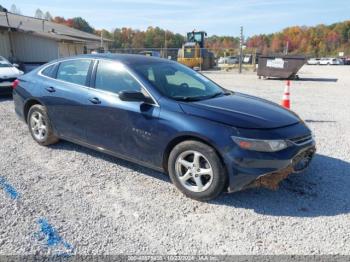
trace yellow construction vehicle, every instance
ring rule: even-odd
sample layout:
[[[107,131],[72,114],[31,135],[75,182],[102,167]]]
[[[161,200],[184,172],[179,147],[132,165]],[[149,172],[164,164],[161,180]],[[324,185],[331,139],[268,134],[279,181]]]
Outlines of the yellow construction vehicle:
[[[214,54],[205,48],[205,42],[206,32],[201,31],[197,32],[193,31],[188,33],[187,34],[187,41],[183,45],[181,49],[179,48],[177,61],[191,68],[199,68],[203,70],[206,70],[214,67],[215,63]]]

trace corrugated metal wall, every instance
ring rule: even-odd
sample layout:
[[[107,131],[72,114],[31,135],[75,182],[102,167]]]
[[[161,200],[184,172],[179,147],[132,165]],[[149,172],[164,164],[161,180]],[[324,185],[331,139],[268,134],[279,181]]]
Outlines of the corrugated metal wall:
[[[0,55],[8,59],[9,59],[10,55],[10,42],[7,30],[0,30]]]
[[[15,57],[18,61],[26,63],[33,63],[37,62],[41,63],[45,63],[58,58],[76,55],[83,54],[84,50],[84,43],[68,43],[58,42],[55,40],[34,35],[29,33],[19,32],[12,32],[12,38],[13,48]],[[10,58],[10,43],[9,36],[7,30],[0,30],[0,55],[6,58]]]
[[[22,62],[47,62],[58,58],[58,43],[54,40],[36,36],[26,33],[16,32],[11,35],[13,35],[13,41],[15,57]]]
[[[86,44],[87,49],[89,53],[93,50],[96,50],[100,48],[101,47],[101,43],[97,41],[88,41]],[[109,43],[105,41],[103,43],[103,47],[105,51],[108,51],[109,49]]]
[[[84,48],[84,44],[74,43],[59,43],[59,56],[62,57],[74,56],[75,55],[83,54]]]

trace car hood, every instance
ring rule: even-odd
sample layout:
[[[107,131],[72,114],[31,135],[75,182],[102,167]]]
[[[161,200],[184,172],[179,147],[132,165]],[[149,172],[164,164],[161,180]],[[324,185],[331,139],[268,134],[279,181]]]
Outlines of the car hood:
[[[181,107],[187,114],[207,119],[240,128],[261,129],[268,129],[282,127],[295,124],[301,121],[299,117],[294,113],[276,104],[266,100],[251,96],[239,93],[233,93],[235,94],[200,101],[185,103],[186,102],[180,103]]]
[[[14,67],[2,67],[4,68],[0,68],[0,78],[9,78],[18,77],[20,74],[19,70]]]

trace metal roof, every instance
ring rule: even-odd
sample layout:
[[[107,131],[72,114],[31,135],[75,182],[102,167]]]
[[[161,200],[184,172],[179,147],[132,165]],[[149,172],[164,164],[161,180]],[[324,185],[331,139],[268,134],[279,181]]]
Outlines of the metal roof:
[[[93,34],[87,33],[64,25],[41,19],[10,13],[8,13],[9,25],[8,25],[5,12],[0,12],[0,27],[5,27],[14,29],[18,31],[22,31],[29,32],[45,37],[51,38],[59,40],[66,40],[86,42],[87,41],[100,41],[100,37]],[[104,38],[104,41],[112,41],[110,40]]]

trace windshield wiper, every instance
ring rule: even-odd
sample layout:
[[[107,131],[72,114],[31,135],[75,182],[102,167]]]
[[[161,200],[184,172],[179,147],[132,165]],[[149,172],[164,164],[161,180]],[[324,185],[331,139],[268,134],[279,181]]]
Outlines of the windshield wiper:
[[[226,95],[225,94],[224,92],[216,92],[218,93],[214,93],[213,95],[207,97],[210,98],[214,98],[222,95]]]
[[[175,97],[177,96],[173,97],[173,99],[180,101],[198,101],[202,99],[202,97]]]
[[[223,96],[231,95],[233,93],[229,92],[219,92],[215,93],[212,95],[204,97],[201,98],[203,99],[211,99],[216,97]]]
[[[224,95],[230,95],[233,93],[226,91],[228,92],[219,92],[212,94],[214,95],[205,96],[189,97],[173,97],[173,99],[183,101],[198,101],[203,100],[210,99]]]

